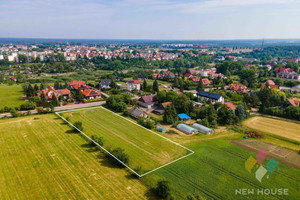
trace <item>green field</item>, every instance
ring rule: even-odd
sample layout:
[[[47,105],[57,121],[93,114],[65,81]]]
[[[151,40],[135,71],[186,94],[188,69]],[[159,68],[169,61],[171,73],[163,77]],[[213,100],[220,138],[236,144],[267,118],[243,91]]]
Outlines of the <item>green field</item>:
[[[63,121],[53,114],[46,115],[38,115],[12,119],[6,119],[0,120],[0,199],[109,199],[146,199],[147,188],[137,179],[130,178],[130,173],[123,169],[117,168],[104,156],[87,145],[85,140],[77,134],[68,133],[70,129]]]
[[[244,121],[243,124],[253,129],[276,135],[282,137],[283,137],[300,142],[300,124],[295,123],[282,120],[256,116],[257,117],[252,117]]]
[[[1,85],[0,83],[0,109],[4,107],[5,106],[12,107],[16,107],[20,106],[24,102],[21,98],[23,94],[21,85]]]
[[[158,136],[148,130],[141,127],[101,107],[97,108],[61,113],[65,118],[69,116],[71,124],[78,120],[79,121],[83,122],[84,132],[87,136],[96,135],[103,137],[105,141],[104,148],[111,150],[118,147],[123,148],[130,158],[129,166],[133,169],[141,167],[144,172],[154,169],[183,156],[190,152],[185,149],[170,142],[165,139]]]
[[[199,195],[207,199],[278,199],[298,199],[300,194],[299,187],[300,189],[300,171],[296,169],[287,166],[283,164],[279,163],[280,171],[275,171],[268,179],[264,177],[261,184],[255,177],[255,170],[253,169],[251,175],[245,168],[245,162],[251,154],[255,159],[255,154],[232,144],[228,141],[219,139],[211,140],[214,136],[210,136],[206,141],[196,142],[187,146],[188,147],[195,151],[195,154],[155,172],[141,178],[144,183],[150,187],[155,186],[156,181],[162,179],[166,179],[171,181],[173,185],[174,195],[178,199],[184,199],[189,194],[194,194]],[[259,196],[255,195],[245,196],[235,194],[235,189],[242,189],[240,188],[252,189],[261,188],[288,188],[289,196]],[[202,136],[200,137],[204,138],[207,136]]]

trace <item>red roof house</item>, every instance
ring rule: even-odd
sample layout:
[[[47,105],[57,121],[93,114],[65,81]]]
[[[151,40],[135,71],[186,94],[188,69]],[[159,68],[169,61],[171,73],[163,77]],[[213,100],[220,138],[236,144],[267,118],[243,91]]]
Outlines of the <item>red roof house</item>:
[[[85,98],[86,99],[88,100],[101,98],[101,93],[99,91],[92,89],[88,89],[82,92]]]
[[[203,86],[204,85],[208,85],[212,83],[208,80],[210,79],[204,78],[206,79],[202,79]]]
[[[230,90],[238,92],[246,92],[247,91],[247,87],[244,85],[236,83],[235,83],[231,85]]]
[[[237,108],[230,102],[226,102],[225,105],[228,106],[229,110],[235,110]]]

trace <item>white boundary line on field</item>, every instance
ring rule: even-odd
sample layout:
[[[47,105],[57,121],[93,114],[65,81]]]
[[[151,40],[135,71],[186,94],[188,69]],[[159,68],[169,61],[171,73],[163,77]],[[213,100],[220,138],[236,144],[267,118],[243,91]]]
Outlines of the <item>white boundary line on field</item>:
[[[94,106],[96,107],[91,107],[85,108],[75,109],[64,111],[55,112],[56,116],[57,115],[66,122],[82,134],[87,138],[93,142],[94,144],[98,146],[102,149],[107,153],[117,160],[131,171],[140,178],[148,174],[153,172],[166,166],[182,159],[194,153],[195,152],[191,150],[163,136],[157,133],[138,124],[118,114],[107,109],[102,106]],[[59,113],[63,113],[76,111],[83,110],[91,109],[95,109],[96,108],[100,108],[108,111],[130,122],[148,131],[165,139],[172,143],[185,149],[190,152],[190,153],[177,159],[163,165],[159,167],[149,171],[141,175],[124,163],[103,147],[93,140],[83,132],[76,127],[71,123],[59,114]]]

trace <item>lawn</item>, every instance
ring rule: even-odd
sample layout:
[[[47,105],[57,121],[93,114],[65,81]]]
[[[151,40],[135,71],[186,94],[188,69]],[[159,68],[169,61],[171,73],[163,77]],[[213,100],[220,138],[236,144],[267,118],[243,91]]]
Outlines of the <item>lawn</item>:
[[[17,84],[11,85],[1,85],[0,83],[0,109],[6,106],[11,107],[16,107],[20,106],[24,102],[21,98],[23,94],[21,85],[15,85]]]
[[[53,114],[37,115],[12,119],[6,119],[0,120],[0,199],[110,199],[146,199],[145,194],[149,190],[137,179],[133,179],[128,171],[116,167],[104,156],[90,147],[82,137],[77,134],[69,133],[70,129],[63,121]]]
[[[184,199],[189,194],[199,195],[207,199],[278,199],[297,199],[300,194],[299,187],[300,189],[300,171],[280,163],[278,165],[280,169],[279,171],[275,171],[268,179],[266,174],[261,183],[255,178],[255,166],[250,174],[245,168],[245,161],[251,156],[256,157],[255,154],[232,144],[228,141],[219,139],[211,140],[213,138],[208,136],[208,140],[200,142],[196,142],[187,146],[196,152],[194,154],[182,160],[141,178],[144,183],[152,188],[159,179],[166,179],[172,182],[174,195],[178,199]],[[235,189],[244,189],[278,188],[288,188],[289,196],[276,196],[268,195],[263,196],[253,195],[244,196],[235,194]],[[265,160],[264,165],[267,164]]]
[[[147,129],[141,127],[101,107],[98,108],[68,112],[62,113],[64,118],[69,117],[72,124],[76,121],[81,121],[84,128],[83,132],[89,136],[96,135],[103,137],[105,141],[104,147],[110,151],[115,148],[119,147],[125,150],[125,152],[129,155],[130,159],[129,166],[133,169],[141,168],[143,172],[145,172],[154,169],[170,162],[185,155],[190,152],[183,148],[151,132]]]
[[[298,141],[300,141],[300,124],[295,123],[281,120],[264,117],[262,117],[256,116],[258,117],[254,117],[250,118],[243,122],[243,124],[247,126],[256,130],[261,131],[272,134]]]

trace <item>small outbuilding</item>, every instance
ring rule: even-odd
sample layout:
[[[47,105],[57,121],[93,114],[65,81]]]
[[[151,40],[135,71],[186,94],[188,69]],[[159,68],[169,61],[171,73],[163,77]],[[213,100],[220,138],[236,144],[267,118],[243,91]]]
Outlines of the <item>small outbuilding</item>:
[[[157,126],[156,129],[157,131],[162,132],[166,132],[166,128],[165,128],[161,126]]]
[[[179,124],[175,127],[179,130],[188,134],[195,134],[199,131],[198,130],[187,125],[182,123]]]
[[[182,114],[178,114],[179,119],[182,121],[186,121],[191,119],[191,117],[184,113],[180,113]]]
[[[214,133],[215,132],[211,129],[205,126],[201,125],[197,123],[195,123],[191,126],[194,128],[198,130],[198,131],[207,135]]]

